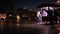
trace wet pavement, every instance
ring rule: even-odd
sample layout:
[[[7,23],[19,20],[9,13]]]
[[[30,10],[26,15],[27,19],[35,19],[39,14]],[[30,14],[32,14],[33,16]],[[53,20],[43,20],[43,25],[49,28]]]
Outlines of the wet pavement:
[[[56,28],[59,27],[60,27],[60,25],[59,24],[51,25],[42,25],[37,23],[35,24],[13,24],[11,23],[7,24],[3,22],[1,23],[0,24],[0,32],[3,33],[8,33],[8,34],[13,32],[14,33],[19,34],[17,33],[22,34],[56,34],[57,32]]]

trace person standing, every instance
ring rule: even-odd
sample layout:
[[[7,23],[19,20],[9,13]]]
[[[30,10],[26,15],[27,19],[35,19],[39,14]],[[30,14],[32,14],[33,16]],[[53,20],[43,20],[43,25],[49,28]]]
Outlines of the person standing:
[[[48,14],[48,19],[51,25],[54,23],[53,20],[54,16],[53,18],[53,11],[49,9],[47,12]]]
[[[53,16],[54,20],[54,23],[57,24],[57,18],[58,14],[57,9],[54,9],[54,18]]]
[[[37,14],[38,22],[42,22],[42,16],[40,11],[38,11]]]
[[[57,18],[58,20],[60,25],[60,10],[58,8],[57,14],[58,13]]]

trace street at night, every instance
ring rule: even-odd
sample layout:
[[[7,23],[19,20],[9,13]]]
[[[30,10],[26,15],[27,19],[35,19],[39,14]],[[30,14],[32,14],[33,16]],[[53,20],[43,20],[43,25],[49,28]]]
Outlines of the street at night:
[[[60,34],[60,0],[0,0],[0,34],[2,33],[3,34]]]

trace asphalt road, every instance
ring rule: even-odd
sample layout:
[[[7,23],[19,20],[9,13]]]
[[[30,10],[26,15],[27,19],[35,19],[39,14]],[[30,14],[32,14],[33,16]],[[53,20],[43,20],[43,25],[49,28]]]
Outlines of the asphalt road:
[[[1,23],[0,24],[0,32],[3,33],[8,33],[8,34],[12,32],[15,33],[19,34],[17,33],[24,34],[56,34],[57,32],[56,28],[59,27],[60,27],[60,24],[48,25],[42,25],[37,23],[35,24],[13,24],[11,23],[7,24],[3,22]]]
[[[56,27],[51,25],[47,25],[35,24],[27,24],[23,25],[17,24],[12,24],[7,26],[6,24],[5,27],[1,28],[0,32],[5,32],[5,33],[9,32],[9,33],[13,32],[14,33],[27,34],[33,34],[31,33],[35,34],[33,33],[38,34],[47,34],[51,33],[52,30],[54,32],[52,33],[57,32],[55,30],[57,29],[53,27]]]

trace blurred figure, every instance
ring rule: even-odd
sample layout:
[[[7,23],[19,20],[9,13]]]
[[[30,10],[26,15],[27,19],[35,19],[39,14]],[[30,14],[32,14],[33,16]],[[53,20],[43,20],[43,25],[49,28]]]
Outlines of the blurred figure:
[[[38,22],[42,22],[42,16],[40,11],[38,11],[37,14]]]
[[[60,25],[60,10],[58,8],[58,12],[56,13],[58,13],[57,18],[59,22]]]
[[[42,11],[42,20],[45,24],[46,23],[48,14],[44,8]]]
[[[51,9],[51,7],[47,9],[50,9],[46,12],[48,12],[48,18],[50,22],[50,24],[57,24],[57,15],[58,17],[57,8],[56,10],[53,6]]]
[[[4,18],[1,18],[1,29],[3,29],[4,25]]]
[[[57,24],[57,18],[58,14],[57,9],[54,9],[54,14],[53,19],[54,17],[54,23]]]
[[[53,11],[49,9],[47,12],[48,14],[48,19],[51,25],[54,23],[53,20],[54,16],[53,18]]]

